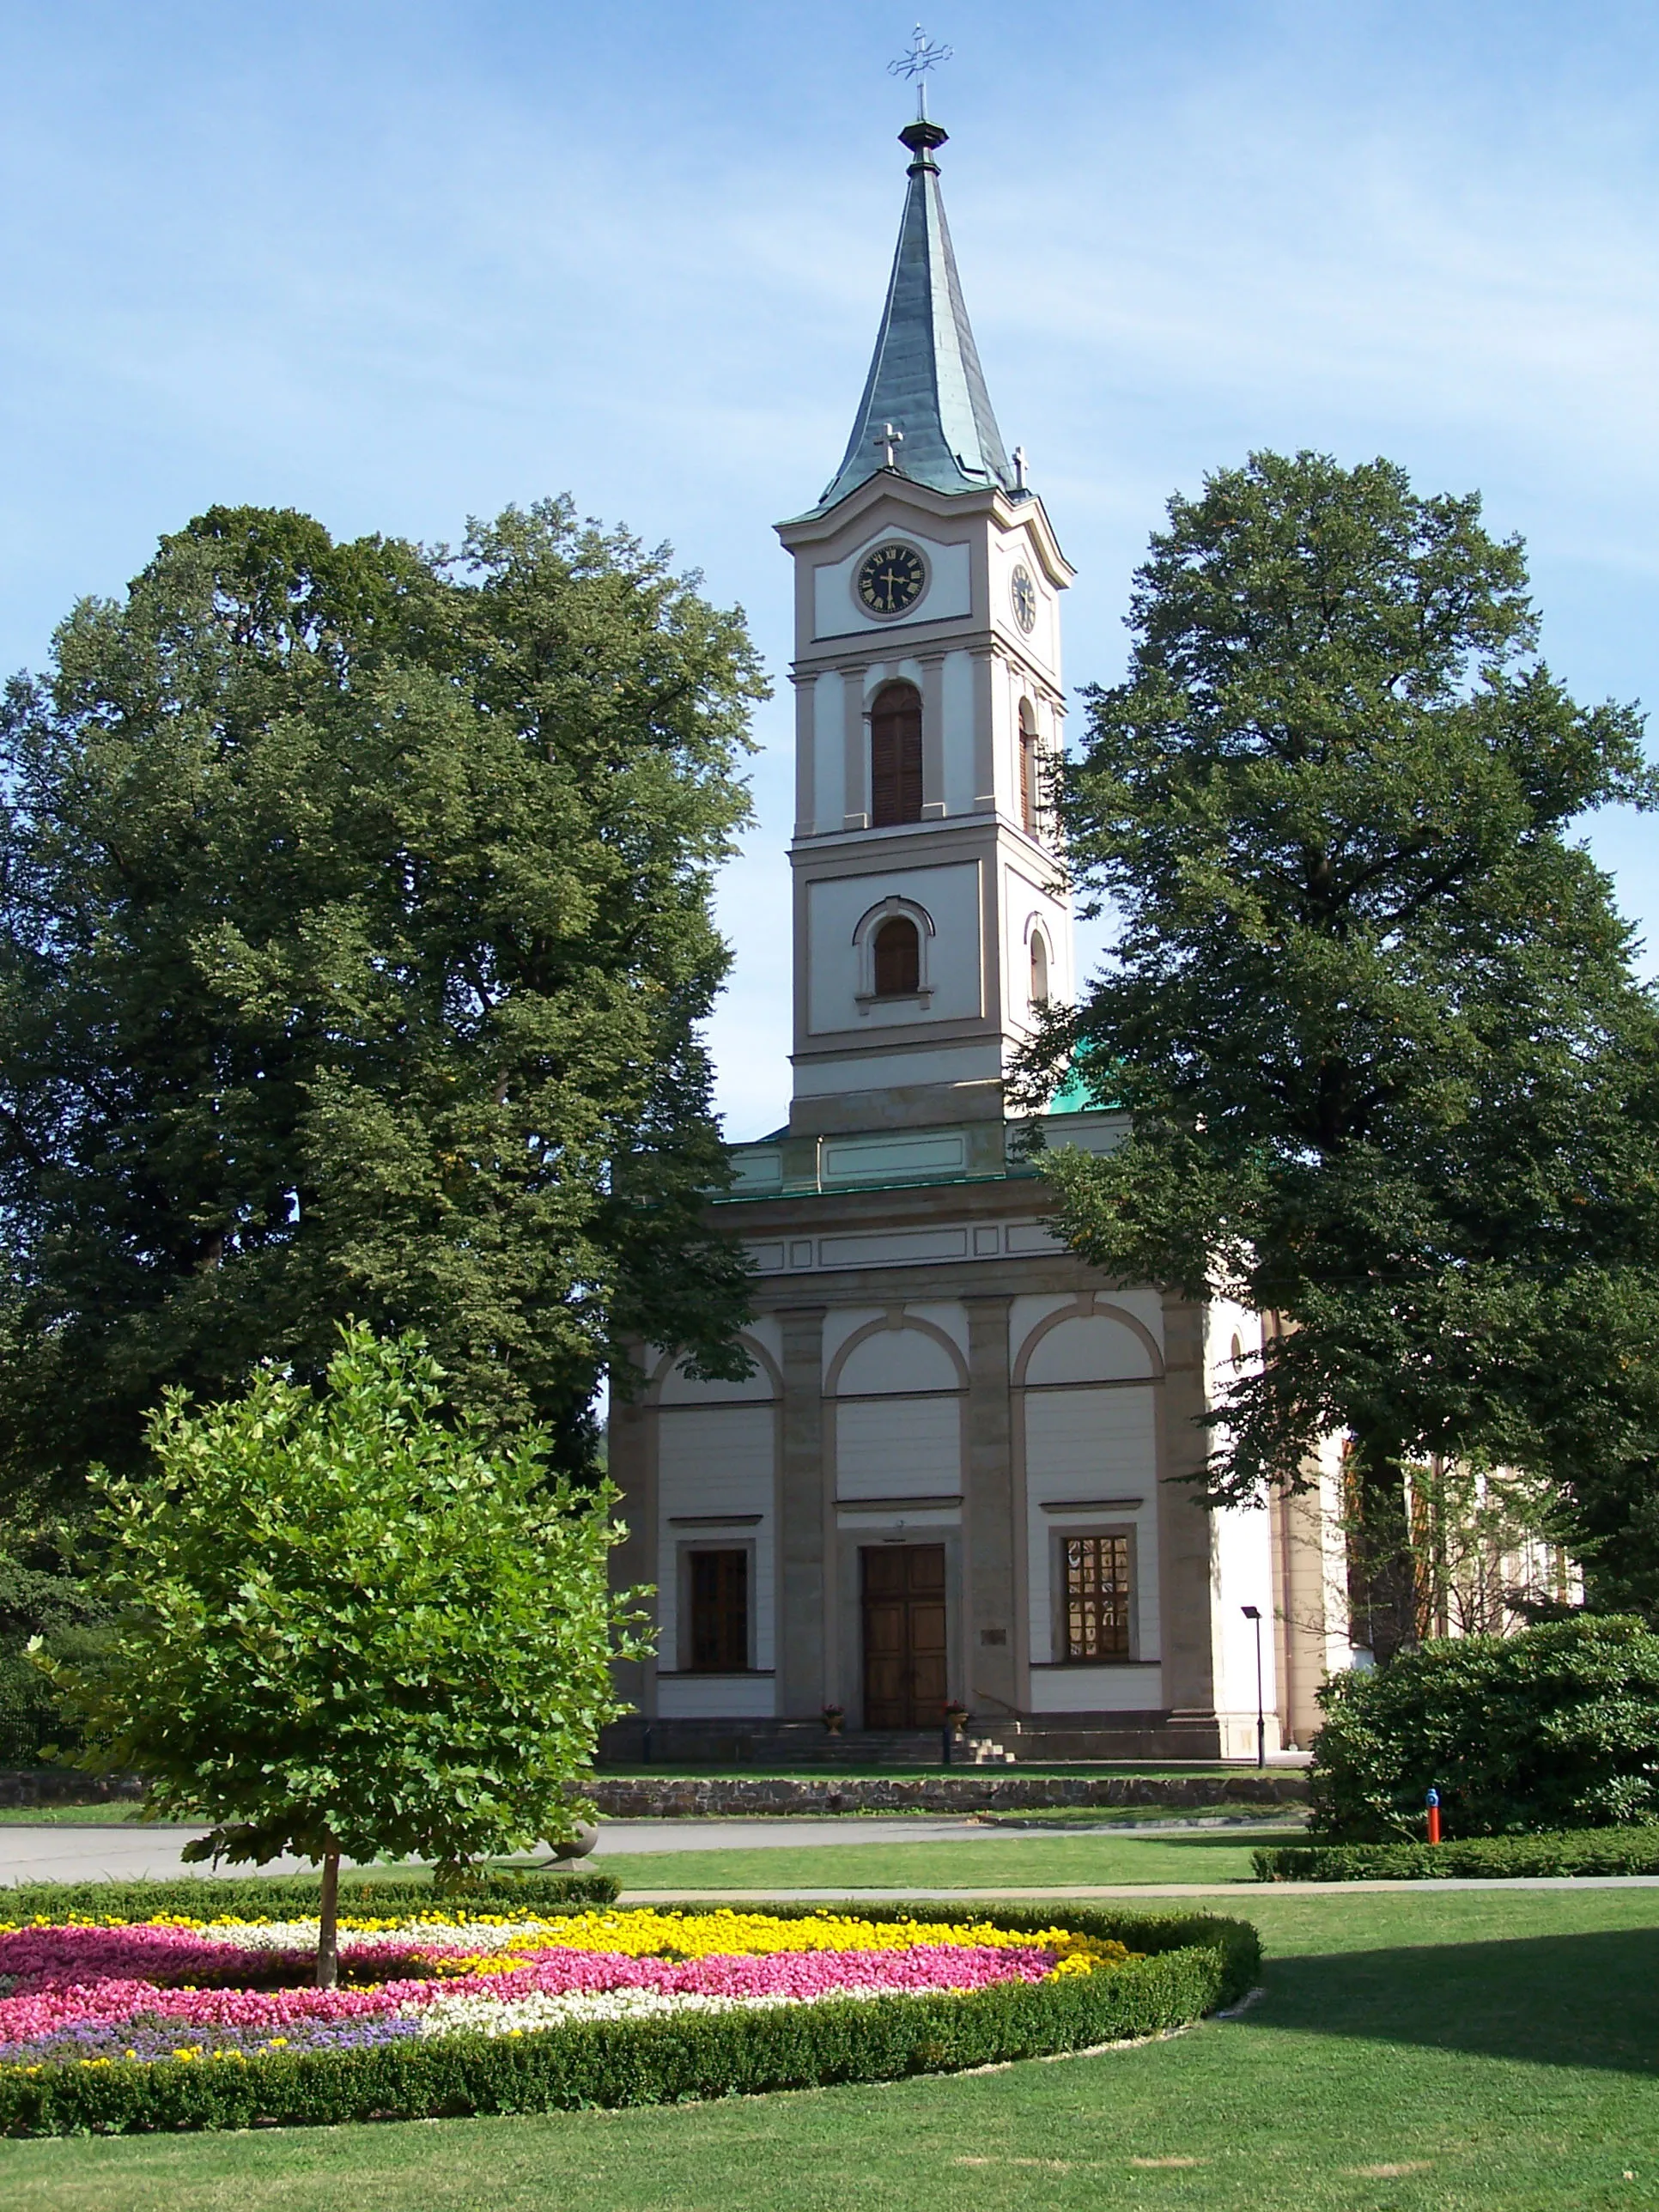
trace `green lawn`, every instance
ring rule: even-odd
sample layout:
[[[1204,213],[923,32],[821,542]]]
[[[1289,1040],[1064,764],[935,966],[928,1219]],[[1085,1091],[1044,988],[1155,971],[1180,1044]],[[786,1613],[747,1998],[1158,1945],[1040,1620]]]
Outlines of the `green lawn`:
[[[0,1825],[21,1826],[64,1825],[125,1825],[137,1819],[137,1805],[118,1802],[88,1805],[56,1805],[0,1808]]]
[[[981,1839],[872,1844],[811,1844],[738,1850],[693,1850],[607,1856],[590,1863],[619,1877],[626,1889],[709,1888],[991,1888],[1101,1883],[1249,1881],[1252,1850],[1265,1843],[1301,1840],[1302,1830],[1265,1829],[1260,1832],[1195,1832],[1176,1835],[988,1833]]]
[[[1659,1891],[1596,1891],[1260,1894],[1250,1904],[1270,1948],[1267,1999],[1237,2019],[1135,2049],[966,2075],[678,2108],[235,2136],[0,2144],[0,2198],[15,2212],[1158,2212],[1222,2207],[1245,2212],[1581,2212],[1659,2205]]]

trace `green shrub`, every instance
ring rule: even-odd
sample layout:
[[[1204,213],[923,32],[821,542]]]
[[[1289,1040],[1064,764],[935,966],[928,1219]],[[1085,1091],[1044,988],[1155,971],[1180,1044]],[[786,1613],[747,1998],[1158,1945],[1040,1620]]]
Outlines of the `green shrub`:
[[[23,1654],[0,1647],[0,1767],[21,1768],[39,1765],[45,1747],[62,1740],[63,1732],[58,1697],[48,1682]]]
[[[143,1920],[166,1912],[203,1920],[226,1915],[276,1917],[313,1914],[321,1902],[320,1876],[305,1875],[232,1878],[187,1877],[124,1882],[36,1883],[0,1888],[0,1921],[62,1920],[69,1915],[116,1920]],[[621,1890],[616,1877],[598,1871],[569,1875],[529,1870],[495,1872],[466,1888],[465,1900],[495,1910],[506,1907],[550,1913],[616,1902]],[[340,1910],[346,1914],[362,1914],[447,1902],[422,1880],[348,1876],[341,1882]]]
[[[1291,1846],[1259,1850],[1252,1855],[1257,1879],[1272,1881],[1401,1881],[1465,1878],[1516,1879],[1581,1875],[1659,1875],[1659,1827],[1588,1829],[1516,1837],[1476,1838],[1431,1846],[1426,1842]]]
[[[1336,1675],[1319,1692],[1327,1720],[1316,1738],[1310,1780],[1314,1835],[1349,1842],[1421,1838],[1425,1792],[1431,1784],[1440,1790],[1445,1832],[1452,1837],[1493,1836],[1659,1820],[1659,1637],[1638,1620],[1578,1615],[1508,1637],[1433,1640],[1381,1669]]]
[[[883,1912],[1028,1929],[1058,1924],[1119,1940],[1147,1955],[1109,1972],[1042,1984],[1001,1984],[961,1996],[928,1995],[637,2021],[599,2021],[499,2039],[470,2033],[349,2051],[263,2052],[244,2060],[46,2064],[33,2071],[0,2067],[0,2133],[15,2136],[308,2124],[647,2105],[956,2070],[1152,2034],[1180,2026],[1244,1993],[1259,1967],[1259,1941],[1249,1923],[1202,1917],[1146,1917],[1097,1911],[940,1907],[934,1901],[883,1907]]]

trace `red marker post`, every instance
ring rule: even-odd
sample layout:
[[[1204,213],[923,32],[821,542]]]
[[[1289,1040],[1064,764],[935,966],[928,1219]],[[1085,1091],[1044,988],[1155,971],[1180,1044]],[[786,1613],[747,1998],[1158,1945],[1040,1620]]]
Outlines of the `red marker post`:
[[[1431,1785],[1425,1797],[1427,1842],[1431,1845],[1437,1845],[1441,1841],[1441,1823],[1440,1802],[1437,1789]]]

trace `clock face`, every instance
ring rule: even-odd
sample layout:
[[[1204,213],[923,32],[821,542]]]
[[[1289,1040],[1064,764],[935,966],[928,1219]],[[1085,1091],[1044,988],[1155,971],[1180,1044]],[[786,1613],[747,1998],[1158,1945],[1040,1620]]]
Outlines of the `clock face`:
[[[1024,563],[1015,566],[1011,580],[1012,600],[1016,618],[1022,631],[1028,634],[1034,629],[1037,610],[1037,592],[1033,580]]]
[[[914,547],[897,542],[880,545],[867,556],[857,571],[856,587],[860,601],[867,611],[888,617],[905,611],[919,599],[927,584],[927,569],[921,556]]]

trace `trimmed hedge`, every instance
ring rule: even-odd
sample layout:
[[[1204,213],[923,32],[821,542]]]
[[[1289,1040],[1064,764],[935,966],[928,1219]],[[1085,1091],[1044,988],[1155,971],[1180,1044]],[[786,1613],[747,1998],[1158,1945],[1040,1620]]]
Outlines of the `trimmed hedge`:
[[[0,2135],[36,2136],[337,2123],[646,2105],[900,2078],[1073,2051],[1175,2029],[1245,1993],[1259,1970],[1260,1942],[1249,1923],[1201,1916],[1142,1917],[1091,1910],[941,1908],[933,1900],[880,1907],[884,1916],[986,1921],[1011,1930],[1058,1925],[1119,1940],[1148,1955],[1109,1972],[1042,1984],[1000,1984],[960,1996],[929,1994],[643,2021],[599,2021],[507,2038],[466,2033],[352,2051],[273,2051],[239,2059],[42,2064],[37,2070],[0,2069]],[[779,1917],[806,1917],[821,1907],[802,1905]]]
[[[1479,1837],[1444,1842],[1301,1845],[1259,1850],[1252,1855],[1256,1877],[1263,1881],[1524,1878],[1549,1876],[1659,1875],[1659,1826],[1569,1831],[1520,1837]]]
[[[321,1903],[319,1875],[255,1876],[243,1878],[184,1877],[143,1881],[21,1885],[0,1888],[0,1920],[63,1919],[71,1915],[143,1921],[165,1912],[208,1919],[222,1916],[276,1917],[314,1911]],[[441,1898],[424,1880],[342,1877],[339,1907],[345,1913],[374,1913],[423,1904],[481,1904],[551,1912],[615,1902],[621,1893],[617,1878],[599,1872],[567,1875],[534,1871],[492,1873],[452,1899]]]

